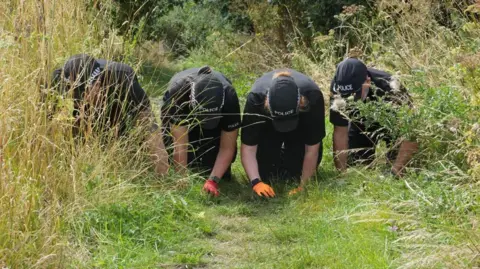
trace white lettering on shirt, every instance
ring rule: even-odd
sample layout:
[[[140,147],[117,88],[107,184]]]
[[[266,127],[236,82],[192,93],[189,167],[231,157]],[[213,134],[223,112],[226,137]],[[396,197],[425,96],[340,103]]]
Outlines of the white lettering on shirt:
[[[336,85],[336,88],[337,92],[339,91],[343,93],[348,92],[352,92],[353,90],[353,85],[351,84],[347,85]]]
[[[241,123],[237,122],[236,123],[229,125],[228,126],[229,129],[235,128],[239,126],[240,124]]]
[[[205,112],[209,113],[211,112],[215,112],[219,111],[219,108],[217,107],[211,108],[207,108],[200,106],[199,106],[197,110],[199,111],[197,112]]]
[[[283,112],[279,111],[273,111],[274,114],[278,116],[286,116],[294,114],[294,109],[291,110]]]

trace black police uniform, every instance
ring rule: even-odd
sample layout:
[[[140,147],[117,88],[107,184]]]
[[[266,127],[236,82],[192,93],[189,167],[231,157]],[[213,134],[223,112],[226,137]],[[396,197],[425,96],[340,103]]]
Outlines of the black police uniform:
[[[367,127],[363,122],[365,121],[359,115],[359,110],[352,108],[345,112],[349,118],[358,120],[350,121],[338,111],[330,108],[330,122],[335,126],[348,126],[349,148],[351,150],[348,161],[350,165],[358,163],[367,164],[371,163],[375,156],[375,147],[381,140],[385,141],[388,147],[392,147],[396,139],[378,123],[370,123]],[[368,76],[371,78],[372,86],[369,91],[367,97],[363,102],[386,102],[405,103],[406,100],[410,101],[410,98],[406,92],[405,88],[401,87],[398,92],[394,92],[390,85],[392,79],[392,75],[386,72],[371,68],[367,68]],[[345,94],[339,93],[335,88],[335,78],[331,84],[331,101],[333,101],[335,95],[340,95],[345,99],[353,94],[355,102],[361,98],[361,91],[347,93]],[[392,149],[386,156],[392,161],[396,156],[396,150]],[[392,117],[395,117],[395,112],[391,111]]]
[[[168,151],[172,152],[172,148],[173,138],[170,131],[172,125],[183,126],[188,126],[188,132],[189,145],[188,156],[188,166],[192,168],[196,168],[207,174],[211,173],[220,149],[220,138],[222,131],[231,132],[240,128],[241,122],[239,100],[230,80],[218,71],[212,71],[216,79],[220,81],[223,87],[224,95],[224,103],[221,110],[218,114],[219,120],[218,125],[211,129],[202,128],[196,108],[191,105],[191,89],[189,83],[194,80],[198,75],[200,68],[191,68],[178,73],[170,80],[169,87],[165,93],[163,100],[161,117],[163,126],[164,140]],[[231,166],[222,177],[227,179],[231,177]]]
[[[150,102],[147,95],[140,85],[137,77],[133,69],[127,65],[122,63],[100,59],[96,59],[100,72],[99,80],[101,80],[102,90],[106,91],[107,105],[101,113],[106,116],[96,115],[92,115],[95,120],[94,130],[99,131],[104,131],[114,127],[118,128],[118,133],[121,137],[133,126],[140,112],[145,110],[150,109]],[[62,68],[53,71],[53,87],[63,94],[70,89],[68,83],[62,77]],[[73,116],[77,119],[80,113],[79,108],[81,104],[82,96],[85,90],[83,85],[73,90],[72,96],[74,100],[74,109]]]
[[[322,141],[325,136],[325,128],[324,99],[319,87],[310,78],[303,74],[294,70],[288,69],[279,69],[265,74],[256,81],[247,97],[243,118],[241,138],[243,144],[251,146],[257,145],[257,159],[260,175],[263,180],[298,178],[301,176],[306,145],[315,145],[320,143],[319,154],[317,164],[321,162],[323,149],[322,145]],[[300,94],[308,99],[308,106],[304,111],[300,111],[298,125],[293,131],[287,132],[279,132],[274,127],[270,112],[265,107],[265,102],[272,80],[274,74],[283,71],[290,72],[296,84],[299,88]]]

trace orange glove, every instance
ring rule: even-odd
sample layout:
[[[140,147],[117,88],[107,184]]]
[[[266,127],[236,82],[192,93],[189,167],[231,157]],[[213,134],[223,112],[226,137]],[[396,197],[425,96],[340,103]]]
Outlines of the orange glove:
[[[265,197],[269,197],[271,198],[275,197],[275,193],[274,191],[269,185],[262,182],[258,179],[256,179],[251,182],[253,190],[257,193],[257,195]]]
[[[218,186],[216,182],[210,179],[206,181],[203,187],[203,191],[204,191],[209,194],[210,194],[215,197],[218,197],[220,193],[219,194]]]
[[[292,196],[297,194],[303,191],[303,188],[301,187],[296,188],[294,189],[289,192],[289,196]]]

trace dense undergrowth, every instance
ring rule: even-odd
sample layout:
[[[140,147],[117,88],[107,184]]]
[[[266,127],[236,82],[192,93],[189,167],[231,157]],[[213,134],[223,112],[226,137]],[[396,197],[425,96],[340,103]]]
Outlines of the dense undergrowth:
[[[337,16],[330,32],[307,32],[297,20],[285,20],[281,5],[268,5],[261,1],[245,1],[244,13],[254,33],[233,31],[235,24],[221,19],[224,11],[207,12],[193,2],[175,7],[161,19],[174,25],[184,43],[173,51],[172,43],[164,47],[144,39],[142,20],[131,31],[112,28],[110,2],[103,1],[92,10],[89,1],[7,1],[0,3],[0,137],[4,145],[0,185],[0,266],[10,268],[106,267],[175,268],[187,266],[257,268],[388,268],[464,268],[480,266],[480,123],[480,23],[475,19],[480,11],[480,2],[472,3],[467,12],[460,10],[449,12],[448,26],[439,22],[438,1],[370,1],[369,7],[350,6]],[[222,183],[222,197],[215,201],[199,195],[202,179],[195,175],[158,177],[153,173],[143,148],[137,146],[135,133],[129,139],[104,143],[93,136],[84,144],[76,144],[71,136],[71,103],[67,100],[52,120],[47,119],[48,104],[38,102],[52,71],[73,53],[86,52],[94,56],[125,61],[137,69],[142,84],[154,101],[159,98],[172,74],[183,68],[208,64],[228,75],[242,99],[259,75],[274,68],[288,66],[309,74],[320,85],[328,101],[328,88],[336,63],[351,51],[370,65],[395,73],[410,91],[416,104],[413,110],[398,110],[400,120],[391,122],[387,108],[366,106],[361,108],[382,120],[385,126],[403,137],[417,140],[421,146],[404,179],[397,180],[387,175],[387,161],[381,153],[387,150],[383,145],[372,168],[355,167],[343,175],[333,171],[331,145],[331,125],[324,143],[324,162],[308,192],[298,197],[288,198],[284,192],[289,186],[278,185],[280,198],[269,201],[255,199],[247,185],[239,163],[235,164],[236,181]],[[211,19],[200,18],[200,14],[211,14]],[[183,12],[195,13],[191,20]],[[232,12],[238,16],[238,4]]]

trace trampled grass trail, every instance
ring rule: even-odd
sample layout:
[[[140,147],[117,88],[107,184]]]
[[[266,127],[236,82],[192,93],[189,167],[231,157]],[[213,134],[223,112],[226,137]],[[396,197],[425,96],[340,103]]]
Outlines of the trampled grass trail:
[[[72,224],[76,239],[85,252],[76,254],[81,265],[108,268],[318,268],[389,268],[398,256],[398,246],[394,243],[403,228],[401,222],[386,202],[396,195],[408,195],[408,190],[402,187],[402,182],[391,178],[375,177],[372,173],[368,179],[359,171],[350,171],[348,175],[336,176],[333,172],[320,174],[319,181],[311,185],[306,193],[293,197],[287,196],[288,185],[276,184],[277,198],[267,200],[255,197],[250,188],[245,184],[234,181],[221,183],[222,197],[213,199],[200,194],[202,180],[182,181],[182,185],[165,192],[150,185],[123,187],[127,189],[117,201],[103,202],[94,206]]]
[[[331,171],[320,172],[318,181],[309,186],[308,191],[295,197],[287,197],[288,185],[276,184],[277,198],[267,200],[255,197],[248,185],[234,181],[220,183],[222,196],[215,200],[199,193],[204,180],[198,179],[178,180],[165,189],[165,183],[142,182],[112,187],[112,193],[92,193],[92,206],[80,216],[75,216],[69,226],[72,242],[75,250],[72,255],[74,267],[95,268],[390,268],[413,267],[432,268],[438,265],[475,264],[475,251],[463,243],[478,240],[478,226],[458,228],[466,220],[448,211],[442,213],[438,206],[440,200],[451,203],[458,199],[477,199],[465,197],[460,190],[454,192],[443,190],[442,183],[428,182],[419,186],[408,178],[397,180],[376,171],[354,169],[341,176]],[[476,220],[475,212],[464,216]]]
[[[212,246],[212,255],[206,259],[212,268],[315,268],[323,267],[332,268],[387,268],[392,261],[394,253],[391,246],[396,237],[394,223],[383,222],[362,222],[365,220],[385,217],[372,215],[365,212],[378,212],[382,210],[382,204],[365,195],[366,184],[357,180],[348,184],[344,179],[329,179],[332,181],[321,181],[318,185],[314,184],[307,193],[294,197],[287,197],[287,191],[278,186],[279,193],[277,198],[267,201],[253,197],[247,187],[239,195],[232,192],[241,188],[227,184],[223,186],[232,190],[218,204],[206,209],[205,216],[215,222],[215,231],[212,237],[208,240]]]

